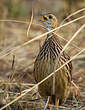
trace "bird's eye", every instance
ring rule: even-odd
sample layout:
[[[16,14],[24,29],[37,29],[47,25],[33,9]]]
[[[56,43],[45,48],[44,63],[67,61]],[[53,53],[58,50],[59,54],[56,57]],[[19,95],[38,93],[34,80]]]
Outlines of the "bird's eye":
[[[53,16],[49,15],[49,19],[52,19],[52,17]]]
[[[43,16],[43,19],[46,20],[47,20],[47,17]]]

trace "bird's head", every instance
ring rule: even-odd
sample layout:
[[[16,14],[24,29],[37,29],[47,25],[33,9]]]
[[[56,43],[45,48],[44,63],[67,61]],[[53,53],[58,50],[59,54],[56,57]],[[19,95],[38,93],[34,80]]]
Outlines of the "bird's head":
[[[53,29],[57,27],[58,26],[58,22],[56,17],[52,14],[48,13],[49,14],[42,14],[41,13],[40,18],[41,16],[40,21],[43,25],[48,31]]]

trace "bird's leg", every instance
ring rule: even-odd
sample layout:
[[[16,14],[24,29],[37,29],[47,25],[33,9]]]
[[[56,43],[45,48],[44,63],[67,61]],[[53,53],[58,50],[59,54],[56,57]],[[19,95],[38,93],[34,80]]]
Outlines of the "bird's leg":
[[[56,101],[56,110],[58,110],[59,100],[59,98],[57,98]]]
[[[50,105],[51,97],[52,96],[49,96],[49,100],[48,104],[49,110],[52,110],[52,106]]]

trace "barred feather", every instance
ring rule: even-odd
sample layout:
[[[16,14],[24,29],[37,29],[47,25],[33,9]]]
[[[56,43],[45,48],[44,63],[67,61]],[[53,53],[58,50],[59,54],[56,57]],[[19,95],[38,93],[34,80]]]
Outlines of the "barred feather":
[[[56,62],[58,58],[60,54],[60,53],[62,50],[63,49],[58,40],[54,34],[51,34],[49,37],[49,34],[45,41],[42,47],[41,48],[39,53],[36,59],[36,61],[39,60],[44,59],[49,56],[48,55],[50,52],[50,58],[55,59],[56,59]],[[71,72],[72,68],[72,64],[70,61],[66,66],[68,78],[71,80],[72,80],[72,76]],[[70,58],[64,51],[61,56],[59,61],[63,63],[63,64],[69,60],[70,60]]]

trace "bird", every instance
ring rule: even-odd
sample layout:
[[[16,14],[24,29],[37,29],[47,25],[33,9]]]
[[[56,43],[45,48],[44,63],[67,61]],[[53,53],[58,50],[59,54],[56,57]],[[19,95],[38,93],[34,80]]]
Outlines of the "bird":
[[[47,34],[47,36],[35,60],[34,65],[34,76],[36,83],[40,82],[42,80],[53,72],[60,67],[65,63],[70,60],[70,58],[68,54],[64,51],[61,53],[63,48],[58,39],[57,35],[56,35],[52,32],[51,32]],[[59,70],[60,71],[55,72],[55,77],[53,77],[53,76],[48,79],[38,86],[38,90],[40,95],[44,98],[47,99],[50,95],[50,99],[52,103],[52,104],[56,105],[56,110],[58,109],[58,105],[59,105],[65,102],[67,98],[72,79],[72,62],[70,61],[69,63],[64,66],[64,67]],[[44,13],[40,15],[40,22],[45,28],[47,32],[50,32],[49,31],[58,27],[58,21],[56,17],[56,16],[51,13]],[[55,82],[54,80],[53,78],[55,78]],[[53,88],[54,85],[54,90]],[[61,54],[60,56],[60,52]]]

